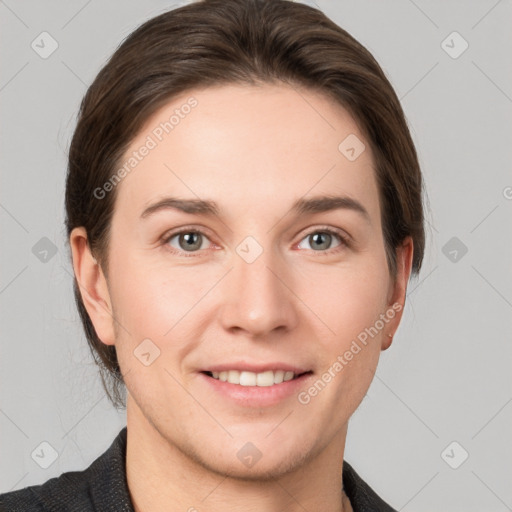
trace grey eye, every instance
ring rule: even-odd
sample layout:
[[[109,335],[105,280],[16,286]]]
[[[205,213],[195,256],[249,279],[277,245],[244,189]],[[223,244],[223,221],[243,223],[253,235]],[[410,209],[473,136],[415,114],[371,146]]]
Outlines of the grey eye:
[[[192,252],[204,248],[202,246],[206,239],[203,234],[193,231],[188,231],[186,232],[178,233],[173,236],[169,240],[169,244],[176,249],[181,250],[188,252]],[[177,248],[173,241],[177,239],[178,244]]]
[[[301,247],[302,244],[307,240],[309,244],[311,249],[317,251],[324,251],[332,248],[337,246],[341,244],[339,235],[325,230],[318,230],[306,236],[303,240],[299,246],[301,249],[308,249],[308,247]],[[338,238],[338,243],[333,246],[332,242]]]

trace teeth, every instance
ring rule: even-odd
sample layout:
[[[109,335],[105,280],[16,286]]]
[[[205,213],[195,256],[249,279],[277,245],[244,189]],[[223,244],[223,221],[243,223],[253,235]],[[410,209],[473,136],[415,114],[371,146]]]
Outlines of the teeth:
[[[257,386],[264,387],[282,383],[284,381],[292,380],[295,376],[294,372],[290,371],[276,370],[278,371],[268,371],[257,373],[246,371],[228,370],[230,371],[211,372],[213,377],[224,382],[246,386]]]

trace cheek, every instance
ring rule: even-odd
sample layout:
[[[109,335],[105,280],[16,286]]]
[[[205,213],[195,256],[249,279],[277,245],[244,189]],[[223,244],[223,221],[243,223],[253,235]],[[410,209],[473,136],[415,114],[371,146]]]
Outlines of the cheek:
[[[309,276],[302,274],[301,282],[305,285],[300,293],[308,307],[317,317],[312,328],[319,366],[317,380],[299,396],[300,403],[311,404],[319,410],[324,410],[332,422],[333,428],[345,423],[361,402],[369,387],[379,359],[382,332],[370,331],[386,308],[387,273],[385,268],[376,260],[360,266],[355,265],[314,272]],[[306,318],[313,318],[310,313],[305,313]]]
[[[161,261],[148,259],[143,256],[128,258],[118,261],[112,276],[112,292],[113,300],[116,310],[116,319],[137,339],[150,338],[160,342],[169,331],[182,319],[192,313],[199,300],[204,296],[212,285],[212,272],[197,271],[198,267],[189,266],[173,267],[162,265]]]
[[[330,340],[328,346],[339,349],[354,339],[363,331],[373,325],[381,313],[385,312],[388,287],[388,276],[386,267],[379,261],[375,260],[359,265],[350,265],[320,269],[308,268],[308,272],[302,272],[299,282],[300,290],[298,294],[311,311],[327,326]]]
[[[331,389],[324,396],[324,400],[333,400],[332,405],[339,404],[342,416],[347,411],[354,410],[363,398],[371,382],[381,351],[382,330],[375,330],[376,323],[386,310],[386,299],[388,287],[388,278],[387,267],[376,258],[359,265],[354,265],[312,273],[309,279],[303,279],[303,283],[312,282],[315,286],[304,287],[301,293],[307,305],[321,320],[322,326],[317,321],[315,341],[322,370],[321,380]]]

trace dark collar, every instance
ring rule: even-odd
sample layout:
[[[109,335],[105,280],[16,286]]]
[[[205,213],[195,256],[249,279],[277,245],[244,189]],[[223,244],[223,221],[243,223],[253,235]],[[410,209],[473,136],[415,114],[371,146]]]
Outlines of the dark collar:
[[[345,460],[343,463],[343,485],[345,492],[349,499],[354,512],[397,512],[391,507],[380,498],[370,487]]]

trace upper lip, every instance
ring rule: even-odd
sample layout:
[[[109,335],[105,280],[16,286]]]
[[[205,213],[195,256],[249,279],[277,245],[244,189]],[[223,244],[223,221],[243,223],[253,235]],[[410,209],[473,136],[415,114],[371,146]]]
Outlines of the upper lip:
[[[219,372],[232,370],[245,371],[256,373],[260,373],[271,370],[275,371],[279,370],[288,371],[292,371],[295,375],[299,375],[311,371],[309,368],[301,367],[282,362],[260,363],[249,363],[245,361],[235,361],[235,362],[212,365],[202,369],[203,372]]]

